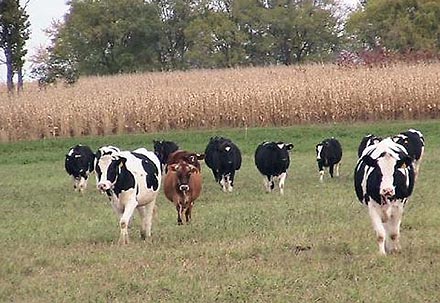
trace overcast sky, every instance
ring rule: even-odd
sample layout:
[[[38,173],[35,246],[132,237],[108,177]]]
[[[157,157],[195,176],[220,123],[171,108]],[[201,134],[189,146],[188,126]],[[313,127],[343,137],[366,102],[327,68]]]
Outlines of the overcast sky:
[[[68,7],[65,0],[30,0],[28,4],[27,11],[29,15],[29,19],[31,24],[31,34],[26,46],[28,50],[28,57],[32,56],[40,45],[45,45],[49,44],[48,37],[44,34],[43,30],[50,27],[52,21],[61,19],[67,11]],[[0,65],[0,82],[5,82],[6,78],[5,65]],[[354,6],[359,0],[338,0],[341,2]],[[26,62],[24,69],[25,76],[28,76],[30,71],[29,62]],[[5,58],[2,51],[0,58]],[[25,0],[19,0],[22,4],[26,2]]]

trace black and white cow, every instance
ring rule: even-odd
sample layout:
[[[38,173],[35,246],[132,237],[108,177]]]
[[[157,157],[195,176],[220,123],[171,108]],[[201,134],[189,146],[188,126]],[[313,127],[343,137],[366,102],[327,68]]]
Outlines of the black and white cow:
[[[378,143],[383,139],[372,134],[368,134],[362,139],[358,148],[358,157],[361,157],[362,154],[365,149],[370,146]]]
[[[284,185],[290,163],[290,158],[289,151],[293,149],[293,144],[281,142],[262,142],[257,148],[255,154],[255,163],[259,171],[264,177],[264,184],[267,192],[271,192],[274,188],[274,180],[278,178],[279,182],[280,193],[284,194]]]
[[[386,138],[377,144],[366,148],[356,166],[354,176],[354,184],[357,197],[364,204],[368,206],[369,213],[376,235],[380,254],[394,253],[400,250],[399,238],[400,236],[400,227],[404,206],[413,191],[415,178],[412,160],[403,146],[394,142],[391,138]]]
[[[92,150],[87,146],[79,144],[71,148],[65,157],[65,169],[68,174],[72,176],[74,190],[81,192],[87,187],[87,183],[89,175],[94,171],[94,162],[95,156]]]
[[[320,143],[316,145],[316,156],[320,177],[320,181],[323,182],[324,172],[324,168],[328,166],[330,175],[333,179],[334,170],[336,176],[339,176],[339,169],[340,163],[342,156],[342,149],[341,145],[338,140],[332,137],[333,138],[325,139]]]
[[[236,171],[240,169],[242,160],[241,153],[238,147],[229,139],[221,137],[211,137],[209,142],[205,150],[205,162],[212,171],[216,182],[220,184],[224,192],[232,192],[233,188],[235,175]]]
[[[162,172],[165,173],[166,171],[166,166],[168,161],[169,155],[178,150],[179,149],[178,145],[174,142],[170,141],[159,141],[153,140],[154,150],[154,152],[159,159],[161,163],[162,168]]]
[[[133,151],[123,151],[109,155],[104,155],[100,157],[96,166],[96,171],[98,179],[97,187],[102,192],[106,192],[111,202],[113,209],[119,218],[120,232],[119,244],[127,244],[129,240],[128,233],[128,225],[136,207],[141,217],[141,234],[142,240],[151,235],[151,230],[153,213],[161,181],[161,167],[160,162],[156,155],[152,152],[148,151],[144,148],[140,148]]]
[[[409,129],[409,130],[392,137],[393,141],[404,146],[408,152],[409,156],[413,158],[416,178],[417,178],[419,171],[421,162],[423,157],[425,146],[425,140],[423,135],[420,131],[413,129]]]

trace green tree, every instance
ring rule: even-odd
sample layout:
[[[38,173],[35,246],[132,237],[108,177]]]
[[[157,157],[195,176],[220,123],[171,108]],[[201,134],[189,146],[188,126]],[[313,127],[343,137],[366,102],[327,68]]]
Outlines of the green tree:
[[[80,73],[87,74],[110,74],[148,70],[159,68],[159,49],[158,45],[160,28],[159,14],[156,5],[142,0],[103,0],[99,1],[89,0],[72,0],[70,4],[70,10],[65,17],[65,22],[57,33],[53,50],[60,57],[75,63]]]
[[[208,11],[206,13],[194,19],[185,30],[185,34],[189,42],[189,48],[186,57],[191,66],[207,68],[218,67],[232,67],[245,63],[245,54],[244,45],[246,37],[239,29],[236,23],[231,20],[226,12]]]
[[[177,69],[184,69],[188,67],[184,59],[186,51],[188,50],[188,43],[185,31],[189,24],[197,15],[197,6],[192,4],[191,0],[156,0],[155,2],[159,9],[161,22],[161,28],[159,45],[160,51],[160,58],[162,69],[168,70]]]
[[[23,87],[23,73],[22,69],[24,64],[24,58],[27,52],[24,45],[29,38],[29,29],[30,23],[28,20],[29,17],[25,10],[27,5],[21,7],[18,0],[0,0],[0,48],[3,49],[5,57],[5,62],[7,69],[7,87],[9,92],[14,91],[14,85],[13,78],[15,73],[17,73],[17,91],[21,90]]]
[[[434,0],[369,0],[366,4],[363,10],[357,11],[350,16],[347,26],[347,31],[361,43],[360,47],[372,49],[378,47],[384,47],[389,50],[401,52],[424,50],[439,51],[440,47],[440,1]]]
[[[326,59],[339,44],[339,33],[338,20],[332,10],[332,1],[292,0],[278,0],[270,1],[248,0],[237,0],[234,6],[234,13],[241,28],[247,32],[249,41],[246,45],[247,55],[252,58],[252,62],[259,64],[264,63],[282,63],[288,65],[310,59]]]

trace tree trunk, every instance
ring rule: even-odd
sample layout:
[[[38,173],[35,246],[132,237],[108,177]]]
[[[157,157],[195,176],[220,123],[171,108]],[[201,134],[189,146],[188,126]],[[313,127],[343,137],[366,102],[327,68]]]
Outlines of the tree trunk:
[[[14,75],[12,57],[12,51],[10,47],[6,47],[4,50],[6,62],[7,70],[7,88],[9,93],[13,93],[14,92],[14,88],[13,77]]]
[[[23,91],[23,76],[22,67],[19,67],[17,73],[17,93],[20,93],[20,91]]]

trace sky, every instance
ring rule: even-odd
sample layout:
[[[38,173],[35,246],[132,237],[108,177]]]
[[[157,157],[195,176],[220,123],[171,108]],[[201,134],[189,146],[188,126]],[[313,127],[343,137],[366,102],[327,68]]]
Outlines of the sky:
[[[28,52],[27,59],[36,53],[36,49],[40,46],[47,46],[50,41],[43,31],[51,26],[52,21],[57,20],[62,20],[63,16],[68,10],[69,6],[67,5],[65,0],[28,0],[27,12],[29,15],[29,20],[31,24],[30,28],[31,32],[30,38],[26,45]],[[0,82],[6,82],[6,69],[4,65],[0,65]],[[24,71],[25,79],[29,79],[30,65],[29,60],[26,60]],[[358,0],[337,0],[340,2],[351,6],[355,6]],[[19,0],[22,5],[27,1],[24,0]],[[0,59],[4,58],[3,53],[0,53]]]

